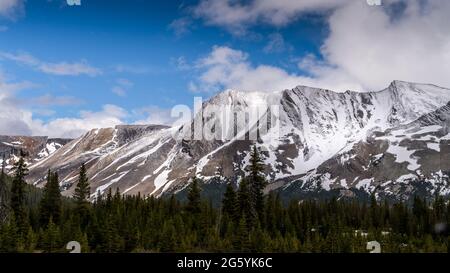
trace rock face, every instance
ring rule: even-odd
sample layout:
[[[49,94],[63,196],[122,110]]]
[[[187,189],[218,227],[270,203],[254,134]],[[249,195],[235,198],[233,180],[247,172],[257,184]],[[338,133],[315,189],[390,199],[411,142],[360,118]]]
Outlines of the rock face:
[[[15,136],[0,136],[0,164],[5,166],[5,171],[9,171],[14,163],[17,161],[21,154],[24,156],[27,163],[29,165],[33,164],[47,157],[72,140],[68,139],[59,139],[44,137]]]
[[[311,173],[302,181],[302,185],[314,188],[318,181],[322,181],[322,187],[340,189],[347,189],[352,188],[361,189],[367,192],[374,192],[378,195],[386,198],[403,199],[408,199],[415,194],[421,195],[425,194],[432,195],[436,193],[446,196],[450,195],[450,184],[449,180],[450,170],[450,103],[435,111],[425,115],[410,123],[392,128],[381,132],[374,131],[365,139],[352,145],[351,149],[337,155],[320,165],[315,171]]]
[[[207,185],[223,185],[225,181],[238,182],[245,173],[251,147],[255,144],[263,154],[266,166],[265,171],[270,181],[269,190],[276,190],[288,198],[301,197],[311,193],[326,193],[337,190],[343,196],[352,196],[359,192],[373,193],[391,198],[407,198],[417,193],[428,195],[438,192],[444,195],[449,195],[448,173],[450,169],[448,125],[450,121],[449,112],[450,90],[432,85],[410,83],[395,81],[386,90],[364,93],[349,91],[342,93],[302,86],[274,93],[243,92],[228,90],[213,97],[203,105],[203,112],[197,113],[193,119],[182,126],[170,128],[162,126],[123,126],[93,130],[66,145],[54,153],[30,167],[30,183],[42,185],[46,170],[50,168],[59,172],[64,193],[70,195],[74,189],[79,165],[83,162],[87,164],[91,185],[92,197],[110,188],[117,189],[126,194],[149,194],[157,196],[179,192],[184,189],[194,175],[202,177]],[[202,138],[195,138],[192,130],[199,128],[204,131]],[[248,114],[257,108],[259,112],[256,119],[248,118]],[[214,134],[215,138],[206,137],[205,131]],[[268,124],[268,130],[261,130],[261,124]]]

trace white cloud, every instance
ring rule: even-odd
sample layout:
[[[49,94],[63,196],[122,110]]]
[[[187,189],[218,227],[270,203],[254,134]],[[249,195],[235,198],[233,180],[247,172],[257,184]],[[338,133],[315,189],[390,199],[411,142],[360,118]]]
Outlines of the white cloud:
[[[22,103],[26,104],[27,105],[36,105],[40,107],[57,106],[61,106],[78,105],[82,103],[82,100],[79,99],[71,96],[54,96],[50,94],[44,94],[46,95],[39,96],[37,97],[24,99]]]
[[[42,108],[34,111],[18,108],[16,104],[11,103],[6,99],[0,98],[0,135],[38,135],[54,137],[75,138],[89,130],[96,128],[103,128],[112,127],[116,125],[124,123],[124,119],[127,115],[126,111],[118,106],[110,105],[105,105],[99,112],[81,111],[78,117],[70,118],[58,118],[45,122],[34,117],[33,112],[40,114],[52,115],[54,112],[47,109],[42,113]]]
[[[115,94],[119,96],[124,97],[126,96],[128,91],[134,86],[134,83],[127,79],[121,78],[116,80],[116,84],[112,89],[111,91]]]
[[[12,20],[14,20],[24,12],[24,1],[22,0],[1,0],[0,3],[0,17],[3,17]]]
[[[268,36],[268,41],[267,45],[262,50],[266,53],[279,53],[292,50],[292,46],[286,42],[283,36],[279,33],[273,33]]]
[[[172,58],[170,61],[171,65],[173,65],[177,70],[182,71],[190,70],[192,68],[190,64],[188,62],[184,56],[181,56],[177,58]]]
[[[75,63],[69,63],[65,62],[59,63],[43,63],[39,66],[39,70],[45,73],[50,74],[64,76],[70,76],[87,75],[93,77],[100,75],[102,73],[100,69],[91,66],[85,61]]]
[[[196,67],[200,72],[200,74],[197,79],[189,84],[189,89],[194,92],[216,92],[223,89],[235,89],[245,91],[260,91],[267,92],[278,91],[292,88],[299,85],[315,86],[326,88],[336,87],[335,84],[326,85],[323,80],[291,73],[288,72],[278,67],[267,65],[262,65],[254,66],[248,59],[248,54],[228,47],[220,46],[215,46],[212,50],[209,55],[203,58],[198,61]]]
[[[67,96],[53,96],[49,94],[32,98],[20,99],[16,96],[18,92],[37,87],[33,84],[28,82],[13,82],[9,79],[0,70],[0,135],[27,135],[56,137],[67,138],[75,138],[92,129],[113,127],[120,124],[171,124],[176,120],[171,115],[170,110],[152,106],[130,111],[130,112],[118,106],[109,104],[103,105],[100,111],[81,111],[74,117],[65,117],[51,118],[47,122],[37,118],[36,115],[50,117],[54,116],[56,112],[47,107],[58,105],[58,106],[71,105],[82,103],[79,99]],[[122,86],[131,88],[134,84],[126,79],[121,78],[116,80],[117,84]]]
[[[33,98],[29,98],[24,101],[15,97],[18,92],[35,87],[34,84],[27,82],[11,82],[0,70],[0,135],[41,135],[53,137],[63,137],[74,138],[91,129],[95,128],[110,127],[123,123],[128,116],[127,111],[115,105],[104,105],[101,110],[96,112],[90,111],[81,111],[77,117],[71,118],[58,118],[45,122],[36,118],[33,114],[46,115],[51,115],[55,113],[50,109],[38,109],[41,107],[56,105],[67,105],[79,102],[76,98],[68,97],[56,97],[49,95]],[[35,107],[39,108],[31,110],[28,106]]]
[[[178,38],[188,33],[190,33],[191,30],[190,29],[192,26],[192,21],[190,18],[186,17],[184,17],[176,19],[169,24],[168,28],[172,30]]]
[[[117,78],[117,83],[122,86],[126,88],[132,88],[134,85],[134,83],[127,79],[123,78],[119,78],[118,80]]]
[[[111,91],[115,94],[121,97],[125,97],[127,93],[127,91],[122,87],[118,86],[114,86]]]
[[[144,66],[126,65],[121,64],[114,66],[114,70],[119,73],[139,74],[146,74],[150,73],[154,71],[154,69]]]
[[[65,62],[54,63],[42,61],[28,53],[21,53],[15,54],[7,52],[0,52],[0,59],[5,59],[29,66],[37,70],[47,74],[62,76],[74,76],[85,75],[93,77],[103,74],[101,70],[88,64],[85,60],[78,62],[71,63]]]
[[[320,78],[333,76],[344,78],[348,81],[359,83],[367,89],[379,89],[385,87],[387,82],[394,79],[417,82],[425,82],[450,87],[450,78],[447,74],[450,70],[450,28],[448,28],[448,15],[450,11],[450,1],[440,0],[427,1],[422,7],[419,0],[411,0],[404,3],[406,8],[402,15],[398,15],[393,18],[386,13],[386,9],[369,7],[361,2],[354,2],[335,11],[329,20],[330,34],[324,43],[322,49],[326,61],[333,69],[321,66],[316,67],[316,76]],[[386,5],[397,1],[385,1]]]
[[[123,124],[125,119],[128,115],[127,111],[120,107],[113,105],[104,105],[101,110],[96,112],[88,111],[80,111],[79,117],[71,118],[59,118],[52,120],[47,123],[37,120],[33,120],[31,127],[32,135],[43,135],[53,137],[75,138],[89,130],[96,128],[104,128],[113,127],[116,125]]]
[[[261,22],[276,26],[283,26],[298,18],[302,13],[311,12],[324,11],[338,7],[352,0],[279,0],[275,1],[271,0],[253,0],[249,1],[223,0],[202,0],[197,6],[193,8],[193,12],[194,16],[204,19],[206,24],[224,27],[236,34],[245,32],[246,28]]]
[[[142,108],[141,108],[134,111],[133,112],[135,116],[138,116],[143,117],[134,122],[134,124],[142,125],[143,124],[166,125],[171,126],[169,125],[173,125],[176,120],[176,118],[171,116],[171,109],[162,108],[157,106],[150,106]]]
[[[450,1],[440,0],[421,1],[417,0],[383,0],[384,7],[369,6],[365,1],[343,1],[336,5],[328,20],[330,33],[321,46],[322,56],[318,57],[308,54],[298,61],[299,71],[295,73],[289,73],[282,68],[266,65],[253,66],[246,53],[226,47],[215,47],[208,56],[199,61],[197,68],[201,72],[197,80],[190,83],[189,88],[193,91],[216,91],[222,88],[233,88],[247,90],[275,91],[300,85],[307,85],[340,91],[351,90],[379,90],[385,88],[393,80],[430,83],[450,87],[450,78],[447,74],[450,70],[450,31],[447,22],[450,11]],[[239,11],[247,11],[246,7],[237,5],[232,7],[237,13],[237,19],[228,21],[232,26],[246,25],[249,19],[239,16]],[[334,7],[327,1],[317,1],[317,6],[312,5],[309,1],[304,1],[305,5],[311,4],[309,8]],[[204,1],[202,5],[230,5],[229,1]],[[265,1],[249,3],[253,10],[256,5],[263,5]],[[270,13],[256,13],[261,20]],[[287,17],[292,19],[301,9]],[[265,22],[275,24],[272,20]],[[256,10],[268,10],[259,8]]]

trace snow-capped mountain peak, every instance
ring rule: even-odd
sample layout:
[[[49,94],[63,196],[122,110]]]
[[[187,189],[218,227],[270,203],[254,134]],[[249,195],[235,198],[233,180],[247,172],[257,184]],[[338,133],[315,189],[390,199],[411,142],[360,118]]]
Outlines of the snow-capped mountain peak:
[[[414,155],[397,153],[403,146],[391,142],[391,138],[377,139],[374,135],[409,124],[447,105],[450,100],[450,90],[433,85],[393,81],[386,89],[375,92],[361,92],[349,91],[341,93],[323,89],[303,86],[272,93],[230,90],[217,94],[203,104],[203,112],[197,114],[192,121],[179,128],[172,128],[148,126],[134,127],[119,127],[93,131],[70,143],[31,168],[31,182],[41,184],[44,171],[50,167],[61,172],[62,182],[68,195],[74,190],[77,167],[83,162],[87,163],[93,194],[118,187],[126,194],[152,194],[157,196],[182,190],[195,174],[207,181],[238,181],[244,175],[251,147],[255,145],[263,152],[267,174],[273,188],[283,185],[287,188],[297,182],[301,185],[313,185],[320,180],[320,188],[329,190],[340,186],[345,189],[382,182],[367,174],[372,167],[365,165],[359,177],[347,176],[345,181],[338,180],[350,171],[328,171],[336,167],[329,162],[352,162],[368,149],[389,154],[397,158],[404,171],[396,173],[404,175],[409,169],[398,157]],[[201,124],[201,129],[207,128],[215,133],[224,131],[228,138],[175,139],[173,132],[185,129],[191,134],[191,126],[196,123]],[[246,138],[272,114],[276,118],[265,131],[259,131],[257,140]],[[261,114],[255,122],[247,118],[239,119],[235,117],[253,110],[256,106]],[[381,143],[386,149],[374,149],[372,143]],[[233,127],[226,123],[237,119]],[[358,159],[362,161],[372,157],[367,154],[365,159]]]

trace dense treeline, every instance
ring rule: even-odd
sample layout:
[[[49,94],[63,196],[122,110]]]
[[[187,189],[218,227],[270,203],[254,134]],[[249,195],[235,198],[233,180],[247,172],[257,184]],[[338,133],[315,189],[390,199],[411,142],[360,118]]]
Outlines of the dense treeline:
[[[182,203],[174,197],[156,199],[152,197],[124,196],[118,191],[96,196],[95,202],[89,202],[90,194],[89,184],[84,165],[80,169],[80,174],[73,198],[69,199],[61,197],[57,173],[48,172],[46,185],[41,193],[30,194],[33,188],[25,184],[26,164],[21,160],[15,164],[13,177],[9,178],[2,172],[0,183],[0,203],[2,212],[0,220],[0,252],[67,252],[65,245],[70,241],[81,242],[83,252],[298,252],[367,252],[366,242],[375,240],[380,242],[383,252],[446,252],[450,250],[448,227],[450,223],[450,206],[438,195],[431,203],[416,197],[411,208],[401,203],[390,205],[386,202],[378,203],[374,196],[369,204],[356,201],[340,201],[333,199],[326,201],[293,201],[287,206],[283,206],[279,196],[272,194],[264,195],[263,190],[267,182],[261,174],[263,168],[258,151],[254,148],[251,157],[248,173],[236,190],[230,183],[224,195],[221,208],[214,208],[210,202],[201,198],[201,181],[195,177],[189,186],[187,202]]]

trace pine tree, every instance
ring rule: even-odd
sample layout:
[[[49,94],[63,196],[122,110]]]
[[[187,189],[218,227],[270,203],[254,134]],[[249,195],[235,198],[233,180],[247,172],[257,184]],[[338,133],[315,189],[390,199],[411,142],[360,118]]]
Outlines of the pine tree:
[[[90,188],[88,179],[86,171],[85,164],[83,163],[80,168],[78,182],[73,197],[79,206],[82,205],[87,202],[90,194]]]
[[[108,215],[105,220],[104,224],[104,228],[100,232],[104,232],[102,235],[103,238],[100,250],[101,252],[112,253],[116,253],[120,252],[123,248],[123,239],[120,235],[117,228],[112,215]]]
[[[62,249],[62,245],[60,241],[60,232],[59,228],[52,220],[52,218],[50,218],[47,228],[43,231],[42,236],[42,247],[44,251],[50,253],[59,251]]]
[[[199,180],[195,177],[194,177],[190,186],[189,185],[188,197],[188,201],[186,209],[190,212],[193,213],[199,213],[201,210],[201,198],[200,193]]]
[[[81,223],[83,231],[88,223],[89,211],[89,202],[88,200],[90,196],[90,188],[88,179],[86,171],[85,164],[83,163],[80,168],[78,182],[73,197],[76,203],[76,212],[78,213]]]
[[[6,162],[5,155],[3,155],[2,163],[2,167],[0,177],[0,226],[6,223],[8,218],[9,210],[8,193],[5,170],[5,166]]]
[[[251,189],[249,188],[249,184],[247,178],[243,178],[240,183],[239,185],[238,196],[238,200],[240,217],[245,217],[245,218],[247,222],[247,227],[251,228],[252,227],[253,227],[257,216],[256,213],[255,208],[253,204],[252,199]]]
[[[58,175],[56,172],[52,173],[49,169],[47,177],[47,182],[44,188],[44,193],[39,206],[40,210],[40,222],[42,226],[46,226],[49,222],[50,218],[52,218],[54,223],[58,224],[60,222],[62,201],[61,200],[61,195],[59,187]]]
[[[248,252],[250,249],[250,243],[249,229],[248,224],[247,226],[248,221],[245,216],[240,219],[237,229],[237,232],[233,243],[236,250],[240,252]]]
[[[236,194],[231,183],[230,182],[227,186],[222,202],[222,215],[228,219],[232,220],[236,222],[239,220],[238,209]]]
[[[174,224],[172,220],[170,220],[164,222],[161,234],[161,240],[159,240],[159,247],[160,251],[165,252],[172,252],[175,250],[176,246],[176,232],[177,232],[174,227]]]
[[[31,226],[30,226],[25,237],[25,251],[28,253],[32,253],[36,248],[38,240],[38,237],[33,230]]]
[[[0,227],[0,252],[5,253],[14,253],[19,251],[20,246],[20,237],[14,216],[13,214],[10,218],[8,223]]]
[[[11,194],[11,207],[14,214],[15,219],[20,232],[22,233],[27,230],[26,225],[27,221],[25,203],[25,184],[26,186],[25,178],[28,173],[27,166],[22,156],[13,166],[14,175],[12,183]]]
[[[250,184],[250,188],[252,203],[259,219],[262,224],[264,217],[264,190],[267,185],[267,182],[262,173],[264,170],[263,162],[260,154],[256,146],[254,146],[250,156],[250,163],[249,168],[250,174],[248,178],[249,184]]]

